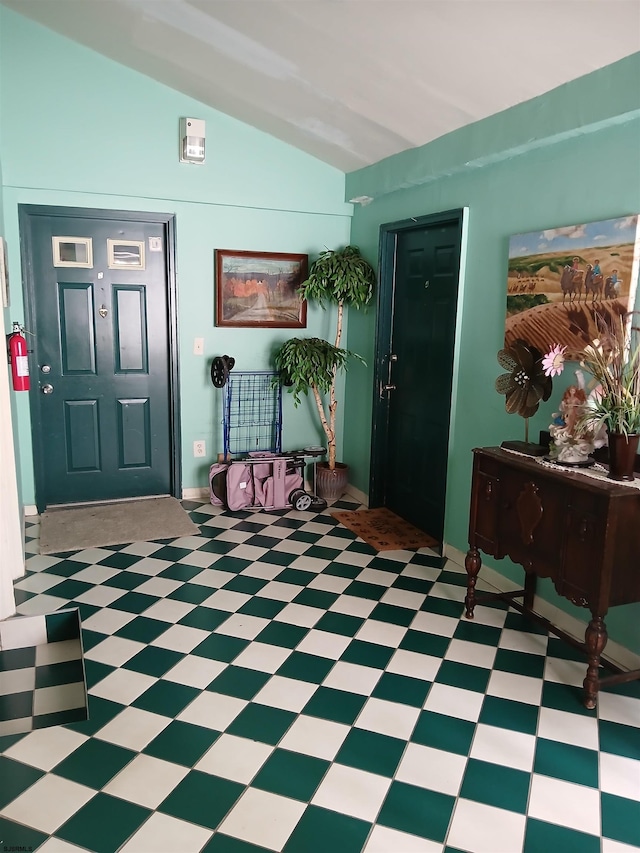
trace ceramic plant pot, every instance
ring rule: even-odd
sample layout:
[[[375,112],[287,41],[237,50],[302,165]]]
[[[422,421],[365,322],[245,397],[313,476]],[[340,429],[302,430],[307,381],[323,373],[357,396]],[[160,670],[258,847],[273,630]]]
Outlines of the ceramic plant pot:
[[[330,469],[327,462],[318,462],[316,465],[316,481],[315,486],[318,497],[322,498],[329,503],[339,499],[344,493],[348,484],[348,466],[343,463],[336,463],[334,470]]]
[[[608,477],[614,480],[634,480],[634,469],[640,438],[640,434],[631,434],[627,436],[623,433],[608,433],[609,459],[609,472]]]

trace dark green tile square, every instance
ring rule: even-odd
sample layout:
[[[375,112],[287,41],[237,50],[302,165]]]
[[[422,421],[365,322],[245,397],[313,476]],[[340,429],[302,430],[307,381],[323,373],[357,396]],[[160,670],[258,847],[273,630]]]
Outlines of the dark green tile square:
[[[29,646],[31,647],[11,649],[0,651],[0,672],[20,669],[35,666],[36,646]]]
[[[167,717],[175,717],[201,692],[195,688],[171,682],[159,680],[154,684],[131,704],[136,707]]]
[[[48,643],[61,642],[74,639],[78,639],[80,635],[80,627],[78,611],[74,609],[72,610],[46,614],[45,619],[47,638]]]
[[[2,809],[16,798],[45,774],[40,770],[4,756],[0,756],[0,809]]]
[[[542,689],[541,706],[576,714],[590,718],[593,718],[593,710],[586,709],[583,703],[583,688],[575,685],[563,683],[544,681]],[[602,669],[600,674],[604,675]]]
[[[355,580],[345,589],[344,594],[356,597],[379,601],[388,588],[383,586]]]
[[[43,688],[80,682],[84,682],[84,672],[82,660],[77,659],[51,664],[38,666],[36,669],[36,677],[35,684],[36,688]]]
[[[86,707],[79,707],[70,709],[34,716],[33,721],[33,729],[46,728],[81,721],[87,719],[87,712]]]
[[[165,545],[157,550],[151,555],[153,559],[163,560],[169,562],[176,563],[181,559],[188,556],[191,552],[191,549],[184,548],[171,545]]]
[[[33,689],[26,691],[5,695],[0,695],[0,721],[20,719],[32,716],[33,710]],[[35,682],[35,671],[33,674]]]
[[[70,578],[65,580],[61,583],[47,590],[47,594],[66,599],[73,600],[94,587],[92,584],[87,583]]]
[[[142,751],[147,754],[166,761],[189,767],[194,766],[220,735],[221,732],[180,721],[175,719],[147,745]]]
[[[533,771],[539,774],[595,788],[598,788],[598,751],[538,737],[536,743],[535,761]]]
[[[404,627],[408,627],[415,617],[415,610],[388,604],[381,602],[376,605],[369,617],[371,619]]]
[[[266,549],[270,551],[278,545],[281,541],[281,539],[273,537],[266,536],[258,533],[246,540],[243,544]],[[269,555],[264,555],[262,562],[272,562],[268,559]]]
[[[299,643],[307,634],[310,629],[282,622],[272,622],[261,631],[255,639],[259,642],[292,649],[296,647]]]
[[[310,557],[323,560],[332,561],[341,553],[340,550],[323,546],[314,545],[306,551],[304,555],[306,557]],[[331,535],[333,535],[332,531]]]
[[[111,554],[107,557],[99,561],[99,565],[125,570],[144,559],[140,555],[118,552]]]
[[[502,629],[496,627],[484,625],[473,620],[461,619],[453,635],[455,639],[479,643],[484,645],[497,647],[501,637]]]
[[[345,650],[340,659],[346,662],[382,669],[386,667],[395,651],[394,648],[354,639]]]
[[[400,739],[357,728],[352,728],[335,758],[336,762],[390,778],[394,776],[407,744],[405,740]]]
[[[159,573],[158,577],[184,582],[188,582],[193,578],[200,574],[203,570],[201,566],[194,566],[183,563],[174,563]]]
[[[230,581],[224,585],[224,589],[246,594],[253,595],[264,587],[269,582],[263,579],[240,574],[232,577]]]
[[[115,632],[115,636],[121,637],[143,643],[150,643],[167,630],[168,626],[166,622],[141,616],[137,616]]]
[[[640,761],[640,728],[633,727],[614,722],[603,720],[598,720],[600,751],[606,752]]]
[[[91,564],[85,562],[71,559],[64,559],[47,570],[45,570],[47,576],[53,576],[70,577],[83,570]],[[67,552],[70,554],[76,552]]]
[[[599,836],[590,835],[564,827],[529,818],[527,821],[523,853],[540,853],[540,851],[556,851],[564,853],[600,853],[600,840]]]
[[[276,745],[298,716],[294,713],[273,707],[251,703],[244,708],[227,729],[227,733],[273,745]]]
[[[89,736],[94,734],[116,716],[121,713],[125,706],[96,696],[88,695],[88,719],[83,721],[67,725],[66,727],[79,733]]]
[[[328,610],[334,602],[338,599],[338,595],[327,591],[316,589],[304,588],[293,600],[294,603],[318,608]]]
[[[205,541],[197,550],[208,553],[213,553],[225,555],[236,547],[238,543],[225,541],[212,538]],[[207,532],[207,528],[203,528],[203,535],[211,535],[211,532]],[[219,531],[216,531],[214,535],[217,535]]]
[[[243,840],[226,835],[219,831],[214,834],[210,840],[201,851],[201,853],[272,853],[266,848],[251,844]]]
[[[53,768],[55,774],[95,789],[101,789],[125,766],[135,757],[136,753],[117,745],[92,738],[84,743]]]
[[[399,645],[400,649],[416,652],[434,657],[442,658],[446,652],[450,643],[450,638],[435,634],[409,629],[405,634]]]
[[[179,662],[185,655],[159,647],[147,646],[123,665],[123,668],[137,672],[157,677],[160,677]]]
[[[358,577],[364,567],[336,561],[323,569],[323,574],[353,580]]]
[[[124,800],[100,792],[55,832],[56,836],[95,853],[115,853],[129,837],[135,833],[151,813],[148,809]]]
[[[328,761],[283,749],[276,749],[267,760],[251,784],[255,788],[262,789],[283,796],[309,802],[314,794],[330,765]]]
[[[433,585],[433,581],[422,578],[401,575],[395,580],[391,586],[391,588],[414,592],[420,594],[428,594]]]
[[[467,756],[470,750],[476,726],[473,722],[428,711],[423,711],[420,715],[411,738],[414,742],[448,752]]]
[[[371,695],[376,698],[399,703],[415,707],[422,707],[431,686],[430,682],[398,674],[385,672],[381,677]]]
[[[544,627],[543,627],[532,619],[519,612],[510,609],[506,616],[504,624],[504,628],[521,632],[542,635],[548,634]],[[563,648],[567,644],[563,641],[556,640]]]
[[[149,580],[149,576],[131,571],[120,571],[120,572],[104,581],[102,585],[112,588],[133,590],[144,583]]]
[[[369,697],[358,694],[325,687],[319,687],[304,708],[303,713],[312,716],[345,724],[352,725]]]
[[[307,543],[312,544],[316,542],[321,538],[321,534],[313,533],[307,531],[297,530],[289,536],[288,540],[304,542]]]
[[[346,548],[345,550],[349,552],[361,554],[372,557],[377,556],[377,551],[371,546],[364,542],[358,540],[354,538]]]
[[[294,568],[286,568],[273,579],[277,581],[305,587],[306,586],[317,577],[316,573]]]
[[[438,582],[457,586],[467,588],[468,580],[467,573],[463,571],[459,572],[449,570],[445,568],[438,577]]]
[[[269,552],[262,557],[258,562],[279,566],[286,567],[296,560],[299,556],[298,554],[285,552],[283,551],[269,550]]]
[[[107,635],[97,632],[91,631],[83,627],[82,632],[82,641],[83,649],[85,653],[97,645],[105,640]]]
[[[535,678],[542,678],[544,673],[545,657],[540,655],[530,654],[512,650],[499,648],[496,653],[494,664],[494,669]]]
[[[475,759],[470,758],[467,765],[460,792],[461,797],[488,805],[522,814],[526,814],[531,774],[519,770]]]
[[[420,609],[421,611],[434,613],[456,619],[461,619],[464,611],[464,606],[463,602],[459,602],[433,596],[428,596],[423,603]]]
[[[326,612],[315,625],[315,629],[325,631],[336,634],[353,637],[359,630],[366,620],[363,618],[335,612]]]
[[[227,620],[231,614],[227,611],[223,611],[203,606],[197,606],[178,621],[178,624],[201,629],[209,631],[213,631]],[[211,594],[210,588],[207,593]]]
[[[283,610],[287,606],[287,602],[279,601],[258,596],[255,596],[245,603],[237,612],[239,613],[271,619]]]
[[[440,666],[435,680],[439,683],[445,684],[459,688],[482,693],[486,691],[489,680],[491,674],[491,670],[481,667],[464,664],[449,660],[443,660]]]
[[[613,839],[625,844],[640,847],[640,805],[638,801],[602,792],[601,799],[602,833],[604,837]]]
[[[198,656],[218,660],[225,662],[230,662],[238,656],[242,650],[249,645],[249,641],[234,637],[217,634],[213,634],[193,649],[191,653]]]
[[[378,823],[400,831],[439,842],[444,842],[456,798],[444,794],[404,783],[395,781],[391,786],[378,817]]]
[[[29,851],[36,850],[48,839],[48,835],[42,833],[32,828],[14,822],[3,817],[0,817],[0,841],[2,844],[2,849],[8,851],[19,851],[24,850]]]
[[[270,674],[237,666],[229,665],[208,685],[207,690],[213,692],[237,697],[243,699],[251,700],[271,677]]]
[[[480,723],[532,735],[536,734],[538,722],[539,708],[528,704],[493,696],[485,696],[479,720]]]
[[[371,828],[371,823],[311,805],[306,810],[282,849],[284,853],[326,853],[331,850],[340,853],[361,853]]]
[[[203,601],[211,596],[212,592],[211,588],[196,584],[184,583],[166,597],[170,599],[181,601],[197,605],[200,605]]]
[[[217,570],[228,572],[231,574],[238,574],[251,565],[252,561],[232,556],[227,554],[221,557],[216,562],[214,568]]]
[[[390,583],[393,577],[394,578],[398,576],[399,572],[405,566],[397,561],[386,558],[378,555],[373,558],[369,565],[370,568],[374,568],[378,570],[388,572]]]
[[[278,675],[293,679],[319,684],[323,681],[335,664],[333,660],[314,655],[294,651],[285,661],[277,671]]]
[[[129,592],[117,600],[117,609],[133,613],[140,614],[158,601],[158,597],[133,592]]]
[[[181,820],[215,829],[237,801],[245,789],[244,785],[197,771],[191,771],[168,796],[158,808],[158,811],[171,815]]]

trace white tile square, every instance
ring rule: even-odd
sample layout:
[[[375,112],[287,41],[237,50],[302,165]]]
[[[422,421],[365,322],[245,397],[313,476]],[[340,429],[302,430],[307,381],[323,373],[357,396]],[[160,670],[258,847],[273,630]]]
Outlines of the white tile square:
[[[168,597],[170,594],[183,585],[183,582],[171,579],[156,577],[155,576],[150,578],[135,589],[136,593],[152,595],[161,598]],[[138,569],[138,563],[135,568]]]
[[[226,663],[193,655],[187,655],[163,676],[163,680],[169,681],[194,687],[203,690],[227,667]]]
[[[150,645],[169,650],[188,653],[210,636],[210,632],[192,627],[174,624],[150,643]]]
[[[310,557],[304,554],[294,560],[290,565],[290,567],[316,573],[320,573],[332,562],[329,560],[312,557]]]
[[[131,707],[127,707],[94,734],[96,738],[136,751],[141,751],[162,731],[172,722],[172,718]]]
[[[36,555],[29,557],[25,562],[25,567],[28,572],[38,572],[43,571],[54,566],[62,561],[61,558],[45,555],[36,554]]]
[[[439,568],[412,563],[407,565],[401,570],[400,575],[407,577],[411,577],[429,581],[436,581],[442,570]]]
[[[141,754],[137,756],[116,775],[102,790],[106,793],[151,809],[156,809],[189,772],[188,768],[150,756]]]
[[[214,589],[219,589],[232,580],[236,575],[225,571],[207,568],[190,580],[190,583],[207,587]]]
[[[598,750],[599,746],[598,723],[597,719],[554,709],[543,707],[540,708],[537,733],[539,737],[593,750]]]
[[[219,626],[215,629],[215,633],[251,640],[255,639],[269,624],[271,620],[264,618],[245,614],[233,613]]]
[[[124,596],[128,590],[105,586],[97,585],[77,596],[75,600],[82,603],[85,603],[105,608]]]
[[[482,605],[476,605],[474,612],[474,621],[479,624],[486,625],[492,627],[503,628],[503,627],[509,611]]]
[[[261,589],[256,594],[256,596],[269,598],[280,601],[291,602],[305,587],[274,580],[269,582]]]
[[[37,716],[73,709],[86,708],[87,702],[84,681],[42,688],[35,688],[33,702],[33,713]]]
[[[355,727],[364,729],[397,738],[409,739],[420,714],[419,708],[375,698],[369,698],[363,707],[355,723]]]
[[[446,659],[473,666],[491,669],[494,662],[497,650],[495,646],[490,646],[485,644],[461,640],[453,638],[450,642],[444,657]]]
[[[632,846],[607,838],[601,837],[602,850],[601,853],[638,853],[638,847],[634,845]]]
[[[12,617],[0,622],[0,647],[5,650],[35,646],[47,643],[46,621],[43,614],[26,618]]]
[[[222,555],[204,551],[193,551],[178,560],[177,563],[195,567],[199,567],[205,569],[209,567],[219,560]]]
[[[33,691],[35,687],[35,678],[36,672],[35,667],[30,666],[15,670],[3,671],[0,680],[0,696],[8,696],[19,693]]]
[[[15,588],[26,591],[38,594],[43,592],[60,583],[62,579],[58,576],[47,573],[35,573],[15,582]]]
[[[136,699],[158,680],[148,675],[123,669],[117,669],[88,690],[89,694],[113,701],[121,704],[128,705]]]
[[[136,614],[118,610],[113,608],[106,608],[96,612],[83,621],[82,627],[99,633],[110,634],[114,633],[136,618]]]
[[[202,757],[195,766],[196,770],[248,785],[273,751],[273,747],[267,744],[223,733]]]
[[[97,791],[53,774],[47,774],[40,779],[0,811],[1,816],[50,834],[54,832],[94,796]]]
[[[349,726],[331,721],[313,717],[302,714],[298,716],[279,744],[281,748],[328,760],[333,760],[350,730]]]
[[[538,706],[541,700],[543,679],[495,670],[491,674],[486,693],[490,695]]]
[[[406,608],[417,611],[422,605],[427,596],[423,593],[396,588],[390,588],[384,594],[380,600],[383,603],[395,606]]]
[[[120,850],[120,853],[141,853],[145,851],[197,851],[202,849],[213,834],[212,831],[158,812],[151,816]]]
[[[532,654],[544,656],[547,651],[548,639],[548,634],[538,634],[505,628],[503,628],[498,645],[500,648]]]
[[[116,667],[121,666],[145,648],[146,644],[117,636],[108,636],[104,640],[85,652],[85,659],[95,661]]]
[[[197,697],[177,716],[179,720],[223,732],[246,706],[248,702],[234,697],[207,691],[205,691]]]
[[[530,773],[533,767],[536,744],[536,736],[498,727],[482,724],[477,724],[469,757],[524,771]]]
[[[457,797],[465,770],[468,757],[413,743],[409,743],[396,773],[396,779],[409,784]]]
[[[274,621],[278,621],[303,627],[312,628],[322,617],[325,612],[323,609],[294,603],[289,603],[274,617]]]
[[[401,649],[397,649],[394,653],[387,666],[385,671],[397,674],[404,675],[408,677],[430,681],[434,681],[435,678],[442,662],[442,658]]]
[[[523,850],[526,824],[526,816],[473,801],[459,798],[455,806],[447,839],[447,846],[474,853],[512,853]]]
[[[185,602],[169,599],[160,599],[146,610],[143,614],[145,618],[154,619],[171,623],[176,623],[194,609],[195,605]]]
[[[81,848],[68,842],[51,835],[38,849],[38,853],[89,853],[85,848]]]
[[[478,721],[484,699],[484,694],[439,683],[433,683],[423,707],[429,711],[474,722]]]
[[[311,801],[315,805],[357,818],[373,822],[376,817],[390,786],[392,779],[339,764],[332,764]]]
[[[631,758],[600,752],[600,789],[604,792],[635,801],[640,801],[640,760],[635,760]]]
[[[243,650],[234,660],[234,665],[269,673],[275,673],[291,654],[293,650],[289,648],[274,646],[267,644],[254,641]]]
[[[155,558],[151,556],[146,556],[131,567],[131,571],[141,575],[156,576],[173,564],[168,561]],[[155,550],[159,550],[160,546],[157,545]],[[142,588],[138,587],[136,591]],[[151,593],[155,594],[159,593]]]
[[[317,684],[297,680],[281,676],[274,675],[261,689],[253,699],[253,702],[298,713],[305,707],[311,697],[318,688]]]
[[[307,588],[325,591],[337,594],[341,594],[352,582],[351,578],[346,578],[330,575],[318,574],[307,586]]]
[[[393,582],[397,579],[397,575],[393,572],[376,569],[368,567],[361,571],[357,578],[358,582],[363,582],[379,586],[390,587]]]
[[[372,611],[377,606],[378,602],[374,600],[362,598],[346,594],[342,594],[329,608],[330,611],[336,612],[361,618],[368,618]]]
[[[305,803],[249,787],[218,828],[220,832],[253,844],[277,851],[282,849],[306,809]]]
[[[600,794],[598,788],[591,788],[534,773],[532,776],[528,812],[529,817],[599,836],[600,832]]]
[[[431,840],[402,832],[380,825],[375,824],[364,849],[363,853],[443,853],[443,844]]]
[[[79,638],[70,640],[60,641],[37,646],[35,657],[36,666],[38,666],[82,659],[82,650]]]
[[[352,641],[351,637],[336,634],[312,628],[297,646],[297,651],[328,658],[332,660],[338,660]]]
[[[232,613],[238,610],[251,599],[251,596],[246,594],[224,589],[219,589],[201,603],[203,606]]]
[[[97,548],[89,548],[69,555],[67,559],[88,564],[96,564],[106,558],[113,556],[113,552],[105,549]]]
[[[586,664],[582,662],[547,657],[545,662],[544,675],[544,680],[567,685],[572,685],[578,688],[582,688],[583,683],[586,673]]]
[[[7,749],[4,754],[8,757],[45,771],[49,771],[86,741],[88,737],[61,726],[53,726],[33,731]]]
[[[640,727],[640,699],[619,695],[605,690],[598,693],[598,714],[600,719],[619,723],[635,727]]]
[[[268,563],[262,562],[255,562],[243,569],[241,573],[244,576],[249,576],[268,581],[273,579],[282,572],[283,567]]]
[[[243,544],[236,547],[233,552],[233,556],[241,559],[248,560],[252,562],[258,561],[267,553],[268,549],[247,544]]]
[[[455,584],[451,584],[439,581],[436,581],[433,585],[429,593],[430,597],[436,597],[455,602],[463,603],[466,595],[466,587],[460,586]]]
[[[338,661],[324,680],[323,686],[345,691],[369,696],[374,689],[382,674],[381,670],[369,667]]]
[[[372,619],[368,619],[360,628],[356,634],[355,638],[362,641],[396,648],[399,646],[407,631],[405,626],[397,625]]]
[[[353,551],[343,551],[336,556],[334,562],[355,566],[366,567],[376,555],[369,555]]]
[[[419,611],[415,616],[410,626],[410,629],[445,637],[453,637],[460,621],[455,618],[425,611]]]

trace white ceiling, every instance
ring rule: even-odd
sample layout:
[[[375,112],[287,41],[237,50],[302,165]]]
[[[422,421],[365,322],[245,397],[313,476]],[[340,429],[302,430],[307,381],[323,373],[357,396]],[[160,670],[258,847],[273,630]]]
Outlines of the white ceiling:
[[[640,0],[0,0],[3,4],[100,53],[299,148],[346,172],[407,149],[424,144],[446,133],[538,95],[640,50]]]

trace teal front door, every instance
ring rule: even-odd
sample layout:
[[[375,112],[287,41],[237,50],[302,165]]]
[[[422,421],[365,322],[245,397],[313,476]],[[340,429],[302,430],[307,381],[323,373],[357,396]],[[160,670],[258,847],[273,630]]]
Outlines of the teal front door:
[[[27,285],[27,320],[31,358],[31,398],[37,502],[40,511],[48,506],[176,493],[176,442],[171,351],[170,274],[171,238],[170,217],[103,211],[87,211],[21,206],[21,230]]]
[[[376,373],[370,497],[372,506],[386,506],[398,515],[443,542],[449,434],[461,238],[461,211],[439,216],[425,217],[382,227],[382,262],[376,350]]]

